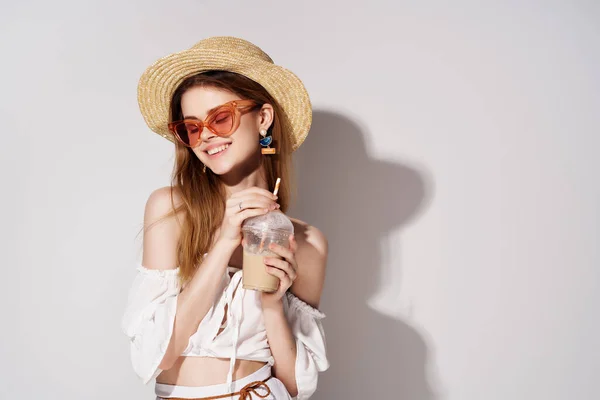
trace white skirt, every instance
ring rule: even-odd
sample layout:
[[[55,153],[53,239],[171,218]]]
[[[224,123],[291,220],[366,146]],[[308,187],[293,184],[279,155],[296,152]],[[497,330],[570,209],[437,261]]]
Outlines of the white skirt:
[[[175,398],[184,398],[189,399],[210,397],[228,394],[229,393],[237,393],[243,390],[249,393],[248,399],[275,400],[291,400],[291,397],[284,385],[280,380],[271,376],[271,366],[267,364],[262,368],[250,375],[240,379],[233,381],[233,391],[228,390],[227,384],[221,384],[197,387],[191,386],[185,386],[156,383],[155,388],[156,400]],[[225,398],[233,400],[240,399],[240,394]],[[265,383],[250,385],[252,382],[267,380]],[[263,398],[269,391],[270,389],[270,394]]]

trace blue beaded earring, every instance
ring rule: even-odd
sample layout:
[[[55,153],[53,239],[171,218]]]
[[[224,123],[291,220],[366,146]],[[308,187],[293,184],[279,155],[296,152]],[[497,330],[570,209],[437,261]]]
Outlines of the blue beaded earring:
[[[267,131],[263,129],[259,131],[262,137],[260,140],[260,144],[263,148],[261,149],[261,153],[264,154],[276,154],[276,150],[275,148],[271,148],[270,145],[272,143],[272,139],[273,139],[271,135],[267,136]]]

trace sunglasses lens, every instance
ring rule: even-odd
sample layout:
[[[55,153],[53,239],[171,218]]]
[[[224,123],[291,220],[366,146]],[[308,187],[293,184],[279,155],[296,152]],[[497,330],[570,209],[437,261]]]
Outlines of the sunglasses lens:
[[[226,109],[217,112],[212,119],[210,123],[211,128],[218,134],[222,136],[226,136],[230,134],[232,130],[234,122],[234,116],[231,110]]]
[[[199,141],[201,132],[198,125],[194,123],[183,122],[176,125],[174,129],[176,134],[183,143],[189,146],[194,147]]]

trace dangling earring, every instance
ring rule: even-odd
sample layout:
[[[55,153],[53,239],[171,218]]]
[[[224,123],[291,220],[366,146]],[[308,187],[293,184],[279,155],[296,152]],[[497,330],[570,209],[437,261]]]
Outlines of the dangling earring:
[[[270,145],[272,143],[272,139],[273,139],[271,135],[267,136],[267,132],[265,129],[261,129],[259,134],[263,137],[260,140],[260,144],[263,148],[261,149],[261,153],[264,154],[276,154],[276,150],[275,148],[271,148]]]
[[[203,173],[206,173],[206,166],[207,165],[203,164]]]

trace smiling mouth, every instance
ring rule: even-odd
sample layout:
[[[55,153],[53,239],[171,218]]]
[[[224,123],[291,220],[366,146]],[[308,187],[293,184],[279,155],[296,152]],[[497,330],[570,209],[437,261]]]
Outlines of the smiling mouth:
[[[205,152],[210,156],[213,157],[213,156],[217,156],[225,152],[230,146],[230,144],[228,144],[215,148],[211,149]]]

